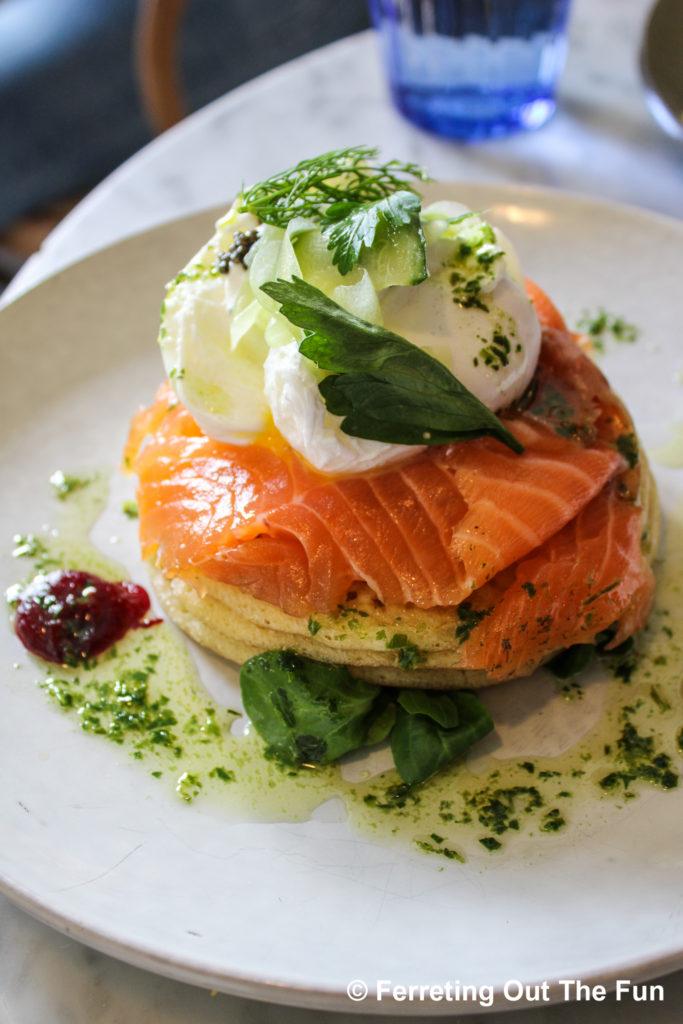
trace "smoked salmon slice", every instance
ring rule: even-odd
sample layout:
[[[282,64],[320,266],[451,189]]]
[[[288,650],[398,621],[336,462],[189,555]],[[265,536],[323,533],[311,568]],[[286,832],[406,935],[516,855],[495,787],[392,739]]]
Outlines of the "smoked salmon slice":
[[[642,509],[621,497],[618,480],[610,482],[569,524],[528,556],[481,588],[471,600],[471,622],[485,622],[485,629],[474,628],[462,645],[461,657],[469,669],[485,669],[492,682],[527,674],[554,652],[581,643],[591,643],[597,634],[619,622],[620,626],[612,641],[613,647],[646,624],[654,592],[653,572],[641,552]]]
[[[528,296],[532,301],[541,325],[546,328],[556,329],[562,331],[567,331],[566,322],[549,297],[535,282],[528,278],[525,278],[524,283],[525,289]]]
[[[380,603],[428,608],[459,605],[569,527],[574,530],[581,516],[611,481],[627,472],[627,461],[617,441],[634,430],[627,413],[603,377],[564,330],[545,330],[538,372],[528,396],[505,415],[505,423],[526,448],[517,456],[492,438],[428,449],[398,466],[357,476],[329,477],[312,470],[283,440],[237,447],[205,437],[168,387],[162,388],[153,407],[138,414],[132,426],[125,458],[139,478],[138,496],[142,550],[167,576],[203,576],[232,585],[295,616],[334,611],[357,585],[366,586]]]

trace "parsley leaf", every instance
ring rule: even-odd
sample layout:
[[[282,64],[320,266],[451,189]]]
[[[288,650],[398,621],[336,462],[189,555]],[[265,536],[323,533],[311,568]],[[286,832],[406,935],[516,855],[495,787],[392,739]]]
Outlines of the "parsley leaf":
[[[405,445],[435,445],[487,436],[496,438],[518,454],[525,449],[498,418],[439,362],[422,349],[393,333],[349,313],[318,289],[298,278],[290,282],[280,280],[263,284],[261,290],[281,304],[281,312],[292,323],[308,333],[299,346],[300,352],[322,369],[332,371],[318,386],[330,413],[344,417],[340,429],[352,436]]]
[[[362,249],[372,247],[375,240],[382,241],[390,239],[404,226],[408,225],[421,241],[423,254],[425,243],[420,222],[421,198],[412,191],[402,190],[371,203],[348,202],[336,204],[327,210],[324,217],[323,230],[329,237],[328,248],[334,250],[333,261],[342,275],[348,273],[360,261]],[[427,276],[426,263],[423,258],[422,272],[415,284]]]

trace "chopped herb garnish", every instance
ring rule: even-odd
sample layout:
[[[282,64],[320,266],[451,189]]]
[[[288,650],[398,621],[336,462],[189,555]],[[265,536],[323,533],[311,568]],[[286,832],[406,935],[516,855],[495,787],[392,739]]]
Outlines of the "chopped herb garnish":
[[[185,771],[178,779],[176,785],[176,791],[186,802],[190,802],[198,794],[202,787],[201,779],[195,774]]]
[[[479,356],[486,366],[490,367],[496,371],[509,364],[509,356],[511,349],[511,345],[509,339],[503,334],[496,332],[493,336],[491,343],[484,347],[479,351]]]
[[[579,330],[591,339],[598,349],[603,349],[606,338],[611,337],[618,342],[633,343],[638,339],[639,329],[622,318],[608,313],[603,309],[599,309],[593,313],[585,311],[577,324]]]
[[[66,474],[59,469],[50,476],[49,481],[53,489],[55,494],[60,500],[64,500],[75,491],[83,488],[92,482],[92,478],[83,478]]]
[[[321,623],[315,620],[309,615],[307,627],[309,632],[311,636],[315,636],[321,628]]]
[[[443,846],[435,845],[427,841],[415,839],[415,843],[417,847],[425,852],[439,854],[450,860],[456,860],[461,863],[465,863],[465,859],[459,852],[452,848]]]
[[[662,696],[657,687],[653,685],[650,689],[650,696],[660,711],[661,712],[665,712],[671,710],[671,703]]]
[[[457,608],[457,612],[459,623],[455,631],[455,637],[461,644],[468,640],[472,631],[493,611],[492,607],[487,609],[475,610],[472,606],[470,602],[463,602]]]
[[[139,511],[137,503],[134,501],[125,501],[122,506],[122,510],[125,516],[130,519],[137,519],[139,516]]]
[[[559,809],[553,808],[543,815],[542,821],[539,827],[542,832],[554,832],[566,827],[566,822]]]
[[[387,787],[381,797],[375,793],[369,793],[363,798],[365,803],[383,810],[403,810],[409,803],[416,805],[420,803],[420,798],[413,793],[410,786],[405,783],[401,783]]]
[[[543,800],[540,793],[536,787],[517,786],[508,788],[498,788],[491,792],[483,791],[469,796],[469,802],[477,814],[478,819],[483,826],[498,835],[510,830],[519,831],[519,814],[528,814],[543,806]]]
[[[610,773],[600,780],[599,785],[606,790],[612,790],[621,784],[626,791],[631,783],[637,781],[646,781],[667,790],[678,787],[678,774],[672,770],[671,759],[669,754],[655,752],[655,741],[653,736],[641,736],[632,722],[626,722],[617,743],[617,759],[623,765],[622,769]],[[632,713],[634,709],[624,708],[626,714]]]
[[[454,268],[448,276],[454,301],[464,308],[478,308],[488,312],[489,308],[481,297],[482,293],[494,286],[496,273],[493,264],[505,254],[497,245],[495,233],[491,225],[478,219],[478,214],[471,213],[454,219],[453,223],[464,222],[457,238],[459,243],[452,258],[451,263]],[[506,359],[509,352],[509,342],[506,338],[507,350],[503,349],[502,358]],[[502,335],[495,335],[493,344],[497,345]],[[499,360],[500,356],[496,355],[494,359]],[[488,355],[484,356],[482,351],[483,358],[488,359]]]
[[[637,438],[634,433],[629,433],[618,436],[616,440],[615,445],[620,454],[624,457],[631,468],[635,467],[639,461],[639,447]]]
[[[148,690],[148,681],[152,670],[149,664],[146,668],[123,670],[115,680],[87,680],[85,685],[80,685],[78,679],[48,676],[44,685],[48,693],[63,707],[75,710],[78,714],[81,726],[85,731],[104,735],[118,743],[123,743],[127,735],[133,741],[136,749],[141,753],[155,746],[175,747],[177,740],[172,728],[178,724],[178,720],[166,697],[152,698]]]
[[[416,644],[408,640],[408,637],[404,634],[395,634],[386,643],[387,649],[398,651],[398,661],[401,668],[407,670],[414,669],[421,662],[427,659],[420,651]]]

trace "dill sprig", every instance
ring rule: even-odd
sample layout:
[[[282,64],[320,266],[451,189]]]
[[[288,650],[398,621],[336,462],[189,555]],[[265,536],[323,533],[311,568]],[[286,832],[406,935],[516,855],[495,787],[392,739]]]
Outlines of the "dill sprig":
[[[428,180],[427,174],[417,165],[393,159],[377,165],[378,148],[366,146],[357,146],[329,152],[318,157],[301,161],[293,167],[277,174],[243,191],[240,211],[254,213],[265,223],[284,228],[295,216],[305,216],[334,223],[360,204],[377,202],[400,190],[415,191],[407,179]]]

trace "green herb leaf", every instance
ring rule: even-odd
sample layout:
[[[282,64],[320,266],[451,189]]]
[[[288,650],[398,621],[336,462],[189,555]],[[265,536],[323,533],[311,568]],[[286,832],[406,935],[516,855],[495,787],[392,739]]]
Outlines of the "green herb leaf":
[[[427,277],[425,241],[420,222],[421,198],[412,191],[402,190],[371,203],[346,202],[332,205],[325,214],[323,229],[329,237],[328,248],[334,251],[333,261],[342,275],[347,274],[360,262],[363,249],[369,249],[375,245],[391,244],[406,226],[419,241],[422,253],[422,266],[412,283],[416,284]]]
[[[296,765],[304,763],[328,763],[365,743],[373,703],[380,693],[380,688],[352,677],[346,668],[299,656],[291,651],[272,651],[249,658],[243,665],[240,674],[240,683],[245,711],[258,731],[268,743],[270,752],[286,763]]]
[[[391,747],[396,767],[403,781],[412,786],[424,781],[492,730],[495,725],[488,711],[475,695],[466,691],[456,691],[449,695],[456,701],[460,724],[453,728],[445,728],[432,718],[420,713],[409,713],[401,703],[398,710],[396,723],[391,735]]]
[[[411,186],[405,179],[428,180],[424,171],[417,165],[394,160],[377,164],[378,149],[374,147],[358,146],[328,152],[317,157],[301,161],[293,167],[277,174],[243,191],[240,211],[253,213],[266,223],[284,228],[296,216],[335,220],[345,218],[357,204],[373,203],[401,190],[410,190]]]
[[[389,331],[359,318],[345,310],[318,289],[298,278],[290,282],[280,280],[262,285],[262,290],[281,304],[281,312],[292,323],[309,332],[298,348],[321,369],[332,371],[318,386],[330,412],[343,417],[341,429],[352,436],[398,444],[435,445],[487,436],[496,438],[518,454],[525,449],[498,418],[449,372],[446,367],[423,350]]]

